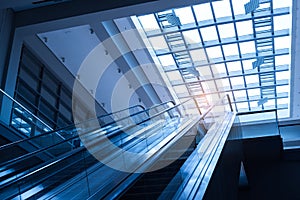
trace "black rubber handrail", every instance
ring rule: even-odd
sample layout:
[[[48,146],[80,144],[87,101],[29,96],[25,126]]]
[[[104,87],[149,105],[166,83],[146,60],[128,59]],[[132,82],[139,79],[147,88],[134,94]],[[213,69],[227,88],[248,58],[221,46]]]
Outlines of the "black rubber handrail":
[[[100,116],[99,117],[87,120],[74,125],[75,124],[70,125],[66,127],[50,131],[37,135],[27,138],[23,139],[0,146],[0,151],[16,145],[36,138],[54,133],[60,131],[73,127],[77,127],[75,126],[78,125],[89,122],[89,121],[96,120],[112,115],[129,109],[129,108],[121,110],[115,112]],[[135,113],[131,115],[126,117],[127,118],[122,118],[122,120],[142,113],[146,113],[150,110],[157,107],[161,106],[168,103],[173,103],[171,104],[175,105],[174,101],[168,101],[160,104],[155,105],[152,107]],[[116,120],[116,121],[103,125],[103,127],[108,126],[115,123],[116,122],[121,120]],[[142,105],[131,106],[130,108],[141,106]]]
[[[175,108],[176,108],[181,105],[193,99],[189,99],[179,104],[174,106],[174,107],[166,109],[165,110],[160,112],[155,115],[151,116],[153,117],[156,117]],[[81,147],[82,148],[78,151],[74,152],[68,152],[67,155],[64,156],[57,159],[60,161],[67,159],[75,154],[84,150],[86,150],[85,148]],[[204,114],[201,115],[200,119],[203,119],[213,108],[214,107],[219,104],[219,102],[209,107]],[[27,175],[23,175],[25,176],[19,177],[11,181],[10,182],[10,183],[14,182],[14,183],[24,179],[29,176]],[[57,161],[55,161],[50,164],[48,164],[45,168],[48,168],[52,166],[52,165],[57,163]],[[140,124],[144,122],[144,119],[143,121],[138,124]],[[146,121],[150,120],[150,118],[146,120]],[[31,174],[32,174],[32,172],[28,173]],[[6,183],[5,185],[7,185]]]
[[[72,140],[79,137],[77,134],[76,136],[74,136],[59,142],[54,144],[37,150],[23,155],[13,159],[7,161],[0,164],[0,167],[4,167],[6,165],[10,165],[14,163],[18,162],[32,156],[47,150],[56,146],[60,145],[64,143]],[[172,109],[176,108],[181,105],[193,99],[189,99],[180,104],[178,104],[170,108],[164,110],[152,116],[153,118],[158,116],[162,114],[171,110]],[[106,125],[104,126],[108,126],[119,121],[129,118],[143,112],[139,112],[130,116],[124,117]],[[149,120],[150,118],[146,119],[145,119],[133,125],[139,125]],[[148,108],[150,109],[146,109],[145,111],[148,111],[154,108]],[[122,129],[118,130],[121,131],[122,131]],[[105,133],[108,134],[110,133]],[[12,144],[15,145],[17,144]],[[86,134],[85,132],[84,134]]]
[[[63,141],[54,145],[47,147],[44,148],[19,157],[0,164],[0,167],[4,167],[2,165],[10,166],[22,160],[32,156],[38,153],[40,153],[47,150],[48,149],[60,144],[61,143],[63,143]],[[60,156],[56,159],[51,162],[52,163],[46,164],[46,167],[42,169],[45,169],[50,167],[58,162],[65,160],[77,153],[86,150],[84,147],[80,147],[80,151],[78,148],[78,150],[73,152],[71,151],[66,153],[66,155],[62,156]],[[152,116],[155,117],[160,116],[160,115],[178,107],[179,106],[193,99],[188,99],[182,103],[170,108],[164,110]],[[19,177],[13,180],[9,181],[9,183],[4,184],[3,187],[5,187],[10,184],[13,183],[17,182],[26,178],[29,175],[24,175],[21,177]],[[206,113],[201,116],[202,119],[210,110],[211,110],[213,106],[211,106],[207,111]],[[141,122],[137,123],[137,125],[139,125],[151,119],[149,118],[145,120],[144,120]],[[78,135],[68,139],[69,140],[79,137]],[[115,133],[114,134],[118,133],[118,132],[122,131],[121,129],[117,131],[115,130],[114,129]],[[32,172],[27,173],[30,174],[32,174]]]

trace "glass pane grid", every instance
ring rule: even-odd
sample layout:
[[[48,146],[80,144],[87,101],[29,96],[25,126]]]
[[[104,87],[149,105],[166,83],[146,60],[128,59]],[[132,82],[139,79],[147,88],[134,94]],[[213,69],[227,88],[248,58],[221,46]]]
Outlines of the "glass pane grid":
[[[280,109],[289,109],[289,92],[290,88],[289,84],[290,74],[289,67],[291,59],[289,53],[291,46],[291,38],[287,30],[291,28],[291,13],[288,13],[284,7],[292,7],[291,0],[280,3],[277,0],[274,4],[270,3],[260,3],[259,7],[251,13],[245,13],[244,4],[248,2],[236,0],[225,0],[207,3],[172,10],[181,22],[177,25],[175,21],[171,22],[174,26],[172,32],[176,29],[182,29],[182,33],[185,44],[184,48],[188,52],[190,59],[189,65],[194,67],[200,73],[195,82],[201,82],[204,94],[229,92],[237,112],[255,111],[271,109],[275,108]],[[170,65],[175,63],[176,68],[171,69],[180,71],[180,67],[174,58],[174,56],[177,52],[170,48],[169,52],[163,54],[171,57],[169,62],[165,56],[161,61],[166,64]],[[157,23],[160,27],[162,36],[167,37],[169,29],[164,29],[163,25],[156,16]],[[181,84],[186,86],[188,92],[183,92],[191,97],[193,94],[189,93],[189,85],[185,83],[185,79],[183,73],[179,73],[182,77]],[[195,72],[189,72],[191,77],[195,76]],[[179,80],[178,75],[175,76],[172,80]],[[166,43],[170,46],[170,42],[166,39]],[[185,29],[187,23],[189,28]],[[159,13],[154,13],[154,15],[159,15]],[[151,23],[156,25],[153,20]],[[148,35],[149,38],[153,37]]]

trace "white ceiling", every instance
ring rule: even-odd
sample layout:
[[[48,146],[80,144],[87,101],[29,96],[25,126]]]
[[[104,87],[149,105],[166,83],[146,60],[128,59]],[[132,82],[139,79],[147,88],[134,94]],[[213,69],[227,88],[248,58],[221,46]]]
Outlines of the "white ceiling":
[[[83,61],[88,55],[100,42],[100,41],[94,32],[89,25],[84,25],[82,26],[74,27],[66,29],[53,31],[45,33],[38,34],[38,36],[43,42],[55,55],[69,70],[75,77],[80,65]]]

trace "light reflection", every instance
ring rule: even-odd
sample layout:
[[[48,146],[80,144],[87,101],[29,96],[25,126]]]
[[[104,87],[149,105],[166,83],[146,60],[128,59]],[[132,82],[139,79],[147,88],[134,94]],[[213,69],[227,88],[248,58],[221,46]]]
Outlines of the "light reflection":
[[[238,111],[257,110],[274,107],[276,102],[270,99],[264,106],[257,106],[257,101],[261,98],[260,77],[257,73],[259,68],[253,69],[252,65],[257,59],[252,57],[259,54],[256,51],[253,20],[247,20],[245,17],[245,9],[244,4],[249,2],[249,0],[224,0],[190,6],[184,8],[174,9],[174,11],[179,18],[182,24],[194,24],[193,29],[183,30],[182,33],[187,45],[193,50],[188,50],[191,58],[200,73],[202,78],[207,79],[218,78],[214,81],[217,87],[210,88],[207,84],[203,86],[205,92],[214,91],[223,92],[230,89],[233,92],[229,92],[232,98],[245,99],[246,102],[238,102],[237,107]],[[274,41],[274,52],[281,53],[283,49],[291,47],[291,36],[277,37],[265,40],[270,42]],[[290,29],[291,25],[291,15],[274,16],[274,30]],[[270,82],[271,85],[276,84],[288,84],[290,76],[290,71],[275,72],[275,79],[274,83]],[[275,56],[275,64],[277,70],[279,65],[289,65],[291,61],[290,55],[283,55],[279,56]],[[277,94],[289,100],[288,94],[289,92],[289,84],[284,86],[275,86]],[[292,6],[292,1],[273,0],[273,4],[274,8],[278,8]],[[174,65],[174,58],[170,57],[159,57],[163,65]],[[256,31],[266,31],[271,27],[267,26],[256,27]],[[203,45],[204,50],[192,49]],[[236,16],[236,21],[232,21],[232,13]],[[178,75],[173,76],[177,78],[169,78],[172,80],[179,79]],[[261,8],[268,7],[267,3],[259,7]],[[206,64],[211,63],[211,66],[201,66]],[[270,48],[264,46],[259,49],[263,49]],[[216,18],[216,21],[213,20],[213,14]],[[194,20],[193,9],[196,18]],[[242,38],[243,42],[238,43]],[[200,27],[195,27],[197,23]],[[260,55],[265,55],[265,53],[260,53]],[[203,44],[200,42],[203,38]],[[230,2],[232,2],[232,9],[230,3]],[[170,72],[168,76],[171,77]]]

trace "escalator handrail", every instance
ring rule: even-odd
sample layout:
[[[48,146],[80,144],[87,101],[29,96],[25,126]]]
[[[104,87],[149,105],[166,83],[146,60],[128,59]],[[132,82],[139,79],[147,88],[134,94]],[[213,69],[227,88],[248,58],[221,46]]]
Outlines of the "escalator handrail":
[[[0,167],[2,167],[9,164],[10,165],[19,161],[35,155],[42,152],[54,147],[62,144],[66,142],[70,141],[79,137],[80,136],[76,135],[64,140],[54,144],[37,150],[23,155],[7,161],[0,164]],[[185,101],[170,108],[164,110],[150,117],[156,117],[177,107],[193,99],[189,99]],[[139,125],[151,119],[149,118],[146,119],[141,121],[133,125]],[[126,119],[133,116],[127,116],[116,121],[116,122],[119,121]],[[107,126],[111,125],[111,123],[110,123],[105,126]],[[119,131],[123,131],[121,128]],[[111,133],[109,132],[105,133],[107,134]],[[149,109],[148,109],[144,111],[151,110]],[[87,133],[83,133],[82,135],[86,134]],[[137,113],[133,114],[136,115]],[[126,126],[125,128],[127,128]]]
[[[72,156],[77,153],[82,151],[86,149],[83,147],[79,147],[81,148],[76,150],[78,151],[74,152],[69,152],[65,155],[59,156],[61,157],[52,162],[46,165],[43,169],[45,169],[52,166],[54,164],[58,162],[66,159]],[[171,108],[166,109],[155,115],[153,115],[153,117],[158,116],[175,108],[193,99],[191,98],[179,104],[178,104]],[[24,179],[29,176],[28,175],[36,173],[37,172],[29,172],[29,173],[21,177],[19,177],[11,181],[8,181],[10,182],[5,184],[5,185],[17,182]],[[219,104],[219,102],[215,104],[210,106],[200,117],[200,119],[203,119],[215,106]],[[142,123],[144,122],[139,122]],[[74,136],[77,137],[79,136]],[[149,118],[148,120],[150,120]]]
[[[199,119],[199,121],[203,119],[210,113],[213,108],[221,104],[226,96],[228,99],[229,97],[230,96],[226,95],[224,96],[218,101],[212,105],[210,105],[206,111],[202,114],[201,115],[198,119],[197,122]],[[120,195],[120,193],[118,194],[113,193],[116,194],[112,196],[114,197],[110,196],[109,197],[108,199],[112,199],[110,198],[114,199],[116,198],[116,199],[120,198],[121,193]],[[128,177],[131,176],[135,176],[135,174],[131,174],[133,175],[128,175]],[[158,155],[154,155],[154,157],[160,156]],[[113,188],[110,193],[113,191],[114,192],[115,192]],[[107,194],[105,198],[107,198],[108,195]],[[190,99],[187,101],[192,100],[194,99]],[[171,143],[170,143],[167,145],[171,145]],[[231,102],[229,101],[228,101],[229,103]]]
[[[173,103],[171,104],[175,105],[174,101],[171,100],[169,101],[154,105],[153,107],[146,109],[141,105],[136,105],[129,108],[124,109],[114,112],[104,115],[100,116],[96,118],[86,120],[86,121],[75,124],[69,125],[63,128],[58,129],[50,131],[37,135],[23,139],[16,141],[0,146],[0,151],[16,145],[30,140],[33,139],[50,134],[67,129],[71,127],[75,127],[80,124],[82,123],[86,123],[93,120],[101,119],[101,118],[109,116],[135,107],[141,107],[144,109],[129,116],[127,116],[127,118],[143,113],[147,113],[149,110],[163,105],[169,103]],[[112,123],[109,123],[102,126],[104,127],[113,124],[114,122]],[[121,120],[116,120],[115,122],[117,122],[122,120],[126,118],[122,118]],[[65,138],[61,138],[64,140],[65,140]]]
[[[66,140],[66,141],[62,141],[58,143],[48,147],[43,148],[38,150],[24,155],[19,157],[0,164],[1,167],[6,165],[8,164],[12,164],[19,161],[20,160],[25,159],[29,157],[38,153],[40,153],[46,150],[69,140],[79,137],[78,135],[71,138],[67,139]],[[83,147],[79,147],[80,149],[81,150],[77,149],[78,151],[73,152],[69,152],[65,154],[60,156],[57,158],[52,162],[46,165],[46,166],[42,168],[45,169],[60,161],[64,160],[70,157],[74,154],[82,151],[86,149]],[[164,110],[153,116],[158,116],[175,108],[193,99],[189,99],[182,103],[170,108]],[[29,175],[24,175],[22,176],[10,181],[3,186],[3,187],[7,187],[5,185],[9,184],[14,183],[17,181],[19,181],[27,177]],[[144,120],[141,122],[137,123],[137,125],[144,123],[146,121],[150,120],[150,118],[146,119],[148,120]],[[31,174],[34,172],[30,172],[27,174]],[[122,131],[123,130],[118,130],[116,133],[120,131]],[[115,131],[114,129],[112,132]],[[127,126],[126,128],[128,128]]]

